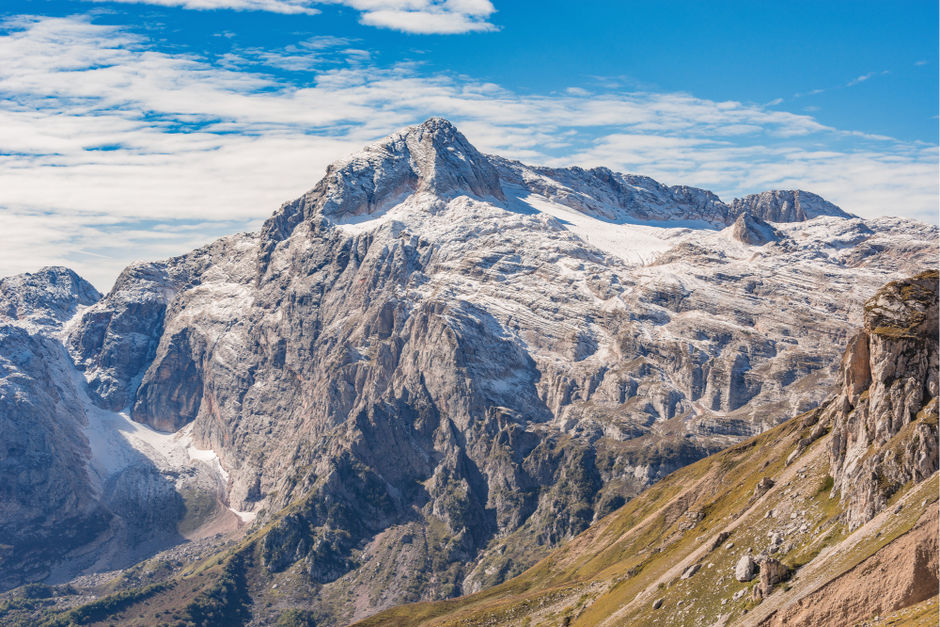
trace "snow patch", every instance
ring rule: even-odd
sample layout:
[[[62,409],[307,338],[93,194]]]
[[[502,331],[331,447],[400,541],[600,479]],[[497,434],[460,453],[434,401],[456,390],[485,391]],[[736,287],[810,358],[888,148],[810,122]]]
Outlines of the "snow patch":
[[[549,215],[559,220],[565,228],[592,246],[615,256],[632,265],[645,265],[658,255],[674,246],[676,242],[672,241],[676,237],[687,234],[690,226],[698,227],[699,223],[691,224],[679,223],[673,227],[653,226],[634,224],[619,224],[606,221],[593,217],[534,194],[529,194],[520,200],[536,211]]]

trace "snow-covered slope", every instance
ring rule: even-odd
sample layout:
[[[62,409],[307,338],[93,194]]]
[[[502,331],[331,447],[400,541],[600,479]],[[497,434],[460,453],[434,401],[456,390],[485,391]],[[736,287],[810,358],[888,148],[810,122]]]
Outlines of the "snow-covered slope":
[[[511,576],[666,473],[820,402],[834,382],[833,364],[865,298],[888,280],[936,264],[937,228],[902,219],[859,220],[804,192],[774,192],[764,200],[727,204],[709,192],[607,171],[532,167],[479,153],[448,121],[434,119],[402,131],[333,166],[311,191],[275,212],[258,234],[234,235],[176,259],[131,266],[111,291],[67,328],[67,350],[87,381],[90,399],[120,425],[120,414],[167,433],[187,429],[170,448],[188,443],[214,452],[227,475],[225,502],[268,523],[257,548],[259,576],[287,585],[330,625],[396,603],[472,591]]]

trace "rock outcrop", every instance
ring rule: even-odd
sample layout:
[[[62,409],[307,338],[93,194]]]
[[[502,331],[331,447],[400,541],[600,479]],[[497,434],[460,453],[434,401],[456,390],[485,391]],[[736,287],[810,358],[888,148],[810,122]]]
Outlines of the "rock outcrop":
[[[755,588],[755,595],[761,597],[767,597],[773,592],[774,586],[790,577],[792,573],[792,569],[778,560],[773,558],[762,558],[758,564],[759,574],[760,574],[759,583]]]
[[[871,519],[902,485],[930,477],[938,468],[938,271],[929,271],[907,280],[889,283],[866,303],[864,329],[852,339],[843,359],[843,392],[833,403],[833,414],[824,419],[832,421],[833,436],[830,448],[831,472],[834,479],[833,493],[841,494],[846,503],[846,516],[852,529]]]
[[[747,213],[764,221],[773,222],[792,222],[808,220],[821,216],[832,216],[846,218],[854,217],[835,205],[812,193],[800,190],[774,190],[746,196],[733,201],[732,205],[735,215]]]
[[[773,241],[776,241],[781,238],[779,232],[759,217],[750,213],[742,213],[735,221],[732,228],[732,236],[736,239],[744,243],[755,246],[761,246]]]

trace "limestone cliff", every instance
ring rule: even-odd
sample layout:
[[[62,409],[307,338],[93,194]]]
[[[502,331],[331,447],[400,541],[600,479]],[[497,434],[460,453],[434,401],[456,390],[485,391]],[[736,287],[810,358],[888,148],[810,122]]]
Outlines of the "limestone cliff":
[[[835,482],[833,488],[846,502],[846,516],[852,529],[871,519],[902,485],[927,478],[938,469],[937,431],[938,375],[938,272],[931,270],[910,279],[889,283],[866,304],[864,328],[852,339],[843,359],[843,391],[836,403],[839,412],[831,417],[833,434],[830,446],[831,472]]]

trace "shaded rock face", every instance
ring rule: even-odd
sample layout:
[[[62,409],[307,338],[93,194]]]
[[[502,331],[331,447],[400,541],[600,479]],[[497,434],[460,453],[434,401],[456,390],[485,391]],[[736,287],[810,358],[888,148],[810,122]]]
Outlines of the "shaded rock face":
[[[170,278],[162,267],[152,264],[131,267],[122,272],[108,296],[111,307],[89,312],[81,318],[80,328],[70,335],[68,348],[77,365],[86,372],[90,388],[96,400],[101,406],[114,411],[120,410],[129,404],[136,391],[133,384],[152,358],[163,327],[163,319],[167,302],[174,292]]]
[[[174,459],[165,461],[152,440],[136,443],[140,451],[125,436],[131,424],[122,417],[92,405],[89,394],[106,407],[109,403],[87,387],[63,342],[66,329],[82,313],[88,314],[77,327],[95,336],[101,316],[93,307],[99,295],[92,287],[65,268],[47,268],[38,273],[9,277],[0,281],[0,403],[0,590],[35,581],[67,578],[87,568],[102,570],[126,567],[160,549],[183,541],[177,527],[185,517],[190,531],[197,529],[205,516],[215,515],[220,488],[213,468],[190,461],[184,441],[166,454]],[[124,321],[106,328],[112,337],[107,346],[133,346],[140,333],[121,336],[139,309],[132,298],[130,303],[108,319]],[[203,506],[199,512],[187,512],[181,491]],[[110,381],[119,381],[115,375],[128,361],[111,361]]]
[[[779,225],[784,236],[757,251],[743,248],[715,230],[737,216],[711,193],[691,188],[667,188],[649,179],[597,170],[533,168],[481,154],[445,121],[435,120],[404,131],[331,168],[313,190],[279,210],[257,234],[230,236],[185,256],[126,269],[109,295],[85,311],[72,327],[66,344],[100,408],[127,409],[134,420],[167,432],[190,423],[196,446],[215,450],[228,473],[227,502],[239,510],[276,512],[259,552],[262,577],[289,570],[308,588],[311,606],[326,623],[338,623],[395,603],[450,596],[500,582],[669,472],[820,401],[835,377],[826,367],[842,344],[856,292],[933,253],[936,230],[909,224],[872,225],[866,270],[846,265],[855,248],[821,254],[831,234],[859,228],[830,223]],[[674,245],[649,264],[630,264],[575,235],[565,217],[541,212],[522,202],[532,194],[605,224],[644,219],[675,223]]]
[[[0,589],[46,577],[50,563],[65,553],[92,540],[107,527],[111,515],[99,505],[86,470],[87,445],[82,433],[82,412],[73,403],[76,394],[70,374],[61,365],[69,362],[60,344],[12,325],[4,324],[0,320],[0,472]]]
[[[67,355],[60,344],[44,335],[56,331],[81,308],[93,304],[100,296],[92,286],[67,269],[52,267],[33,273],[0,279],[0,539],[0,590],[47,576],[50,563],[65,553],[88,542],[109,526],[110,513],[100,506],[86,470],[87,444],[82,434],[83,412],[74,401],[77,394]]]
[[[848,501],[846,515],[850,528],[856,528],[879,512],[898,488],[910,481],[921,481],[938,469],[937,430],[938,362],[938,272],[930,271],[906,280],[889,283],[865,304],[865,328],[853,338],[842,361],[843,392],[832,404],[833,437],[830,449],[831,473],[834,479],[833,491]]]
[[[733,201],[732,206],[735,214],[748,213],[762,220],[772,222],[794,222],[812,219],[821,216],[833,216],[845,218],[854,217],[835,205],[812,193],[800,190],[775,190],[747,196]]]

